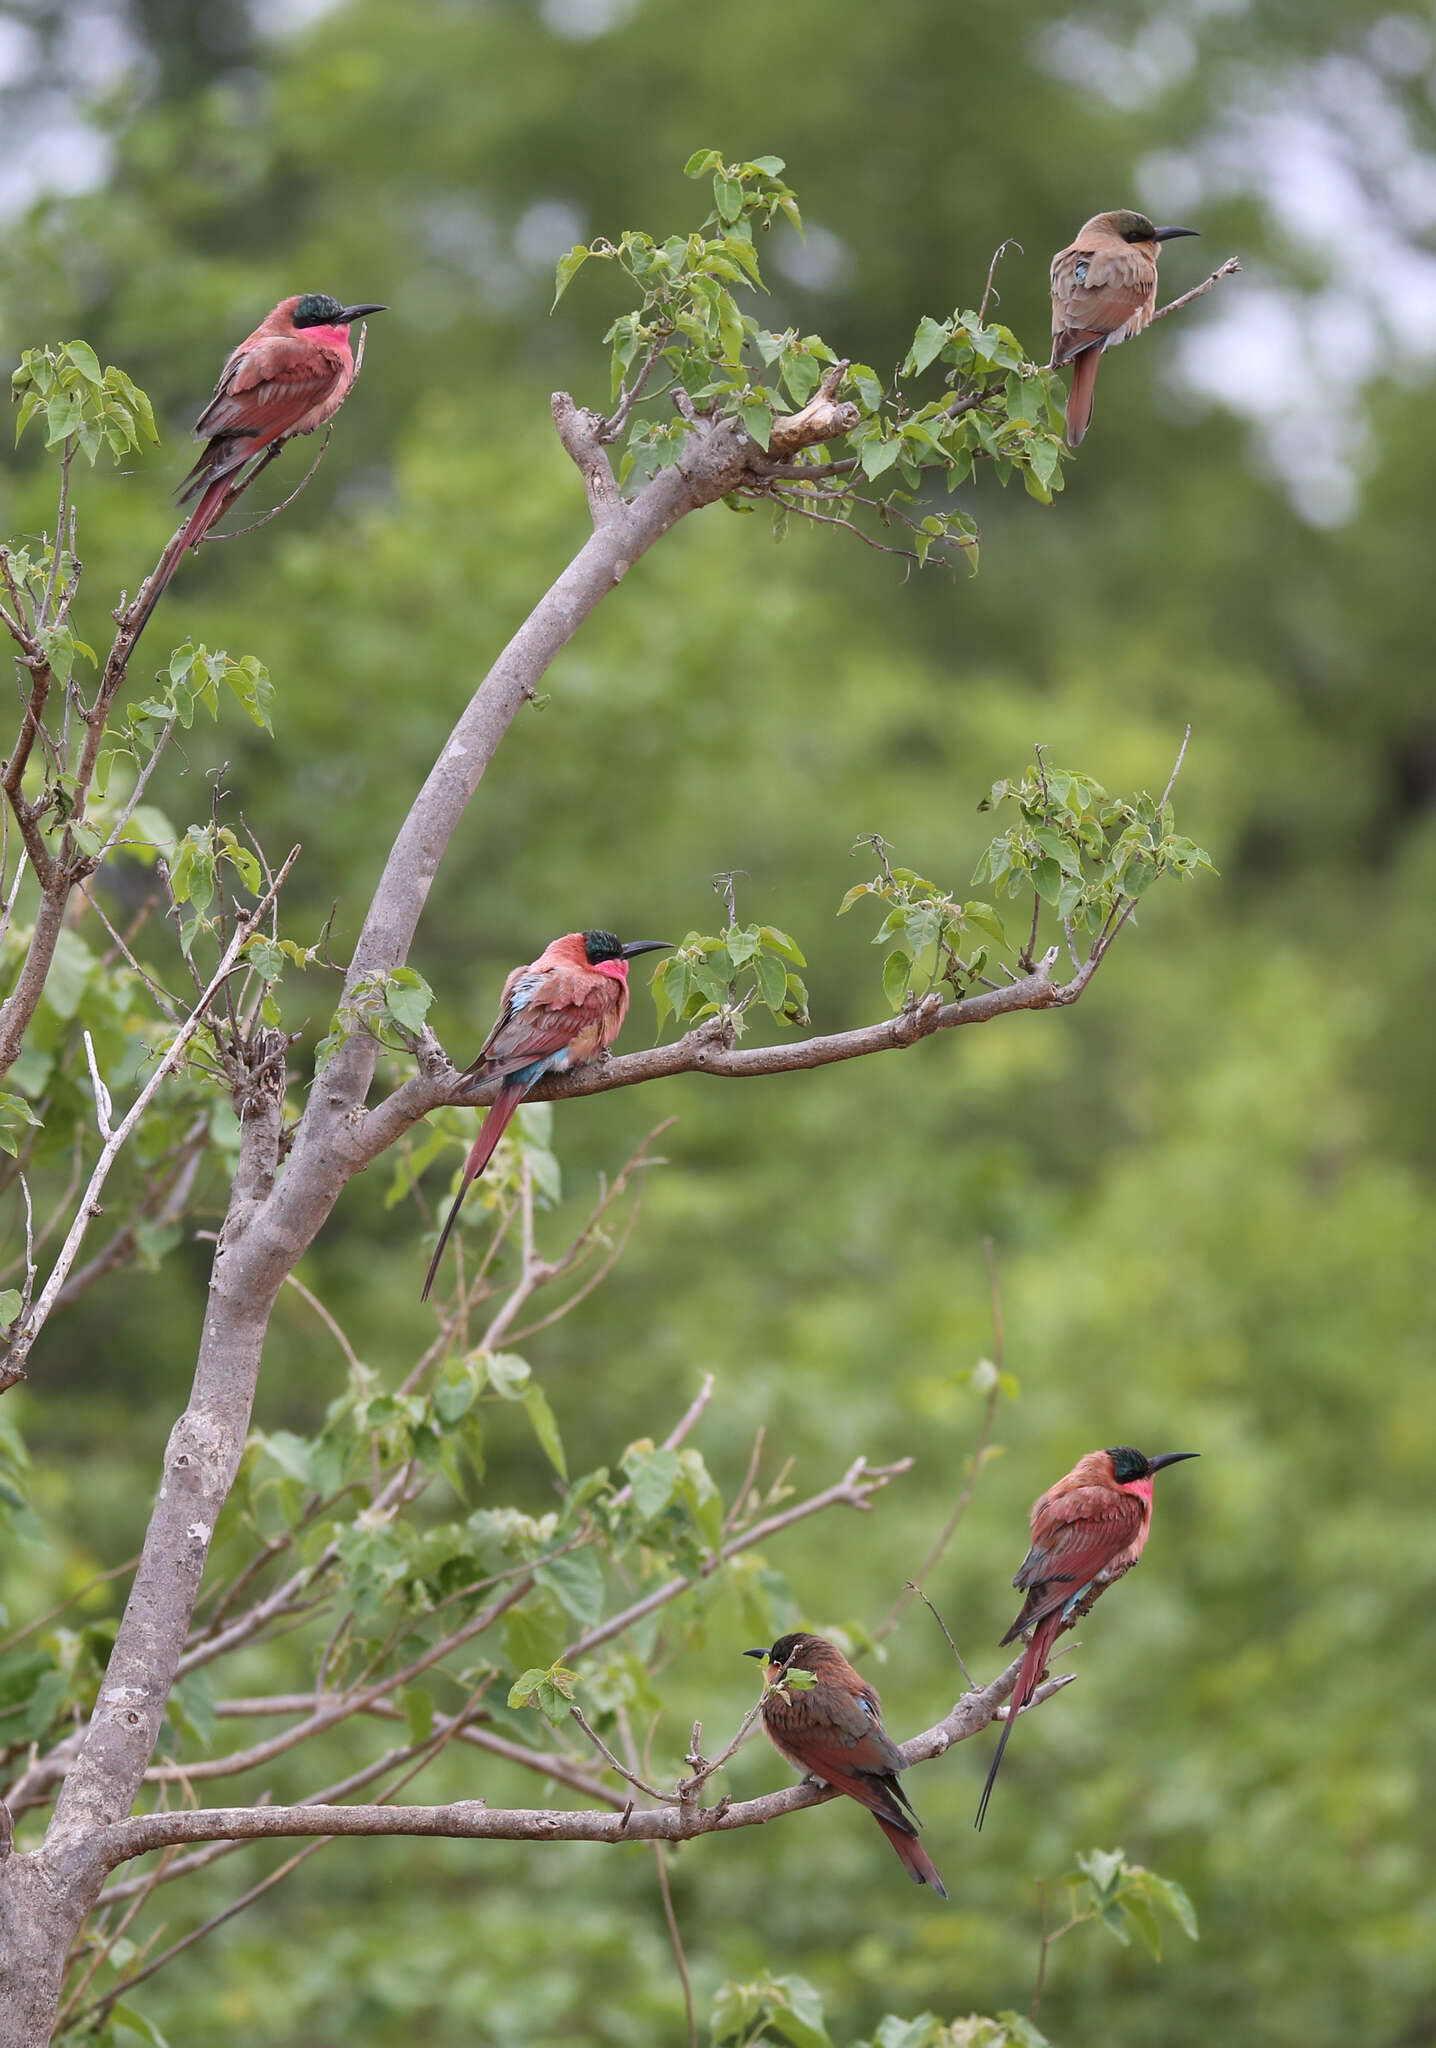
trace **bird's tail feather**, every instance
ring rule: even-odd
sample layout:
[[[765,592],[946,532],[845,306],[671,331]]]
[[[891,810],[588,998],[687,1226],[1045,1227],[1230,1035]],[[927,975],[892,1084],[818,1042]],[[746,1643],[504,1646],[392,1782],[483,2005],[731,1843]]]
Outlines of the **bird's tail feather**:
[[[1074,448],[1079,446],[1089,427],[1092,414],[1095,382],[1102,349],[1094,345],[1081,352],[1075,359],[1066,412],[1068,444]]]
[[[1024,1655],[1015,1686],[1009,1700],[1007,1713],[984,1786],[974,1824],[977,1830],[981,1829],[1007,1745],[1019,1712],[1029,1704],[1039,1685],[1061,1621],[1061,1609],[1039,1624]]]
[[[915,1882],[930,1885],[944,1901],[949,1895],[934,1864],[911,1830],[902,1828],[877,1814],[878,1823],[888,1838],[899,1858]]]
[[[483,1172],[515,1111],[532,1083],[523,1083],[502,1088],[493,1103],[467,1160],[460,1186],[442,1229],[426,1275],[421,1300],[428,1299],[444,1250],[468,1189],[475,1178]]]
[[[227,473],[207,487],[184,525],[167,546],[147,583],[140,610],[131,630],[131,648],[138,638],[187,550],[198,545],[226,508],[233,490],[234,478]]]

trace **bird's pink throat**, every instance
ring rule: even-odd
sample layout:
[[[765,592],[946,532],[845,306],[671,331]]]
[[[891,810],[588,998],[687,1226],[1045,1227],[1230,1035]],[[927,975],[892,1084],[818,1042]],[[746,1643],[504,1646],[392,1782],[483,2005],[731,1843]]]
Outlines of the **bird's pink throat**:
[[[622,985],[626,985],[628,972],[628,962],[622,958],[602,961],[594,964],[594,971],[614,980]]]
[[[297,330],[305,341],[314,341],[324,347],[349,355],[351,351],[350,331],[347,325],[324,325]]]

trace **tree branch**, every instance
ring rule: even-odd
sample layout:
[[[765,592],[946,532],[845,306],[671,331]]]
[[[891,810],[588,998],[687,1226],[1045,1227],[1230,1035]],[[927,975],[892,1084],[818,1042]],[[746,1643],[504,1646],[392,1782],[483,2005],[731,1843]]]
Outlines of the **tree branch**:
[[[944,1004],[935,990],[888,1020],[842,1032],[760,1047],[742,1048],[729,1044],[723,1025],[712,1019],[669,1045],[603,1059],[539,1082],[530,1093],[530,1100],[567,1100],[690,1072],[725,1078],[748,1078],[811,1069],[870,1054],[905,1048],[934,1033],[988,1021],[1010,1012],[1069,1005],[1080,998],[1101,960],[1090,959],[1064,984],[1051,980],[1059,949],[1053,948],[1036,964],[1033,973],[1002,987]],[[492,1078],[468,1076],[449,1062],[431,1033],[420,1038],[420,1072],[365,1115],[354,1136],[367,1164],[421,1117],[444,1105],[481,1107],[492,1102],[500,1084]]]
[[[1223,279],[1240,273],[1242,268],[1238,259],[1234,256],[1228,259],[1203,281],[1153,313],[1149,326],[1184,308],[1194,300],[1204,295]]]
[[[614,1844],[639,1840],[674,1842],[760,1825],[840,1796],[806,1779],[799,1784],[743,1802],[723,1800],[710,1807],[669,1805],[612,1812],[488,1808],[481,1800],[427,1807],[273,1806],[155,1813],[120,1821],[105,1830],[98,1849],[106,1868],[174,1844],[229,1840],[254,1840],[322,1835],[394,1835],[485,1840],[569,1841]],[[947,1716],[900,1747],[907,1769],[930,1761],[989,1726],[1014,1687],[1022,1664],[1019,1657],[987,1688],[961,1696]],[[1070,1673],[1041,1686],[1031,1705],[1035,1707],[1074,1681]]]

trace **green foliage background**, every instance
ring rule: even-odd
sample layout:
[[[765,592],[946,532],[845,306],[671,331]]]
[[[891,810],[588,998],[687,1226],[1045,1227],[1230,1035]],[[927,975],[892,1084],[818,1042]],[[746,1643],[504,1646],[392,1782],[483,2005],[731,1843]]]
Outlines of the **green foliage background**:
[[[818,1030],[886,1012],[861,916],[833,922],[859,831],[962,892],[988,828],[975,801],[1041,743],[1113,788],[1160,787],[1190,719],[1180,814],[1223,878],[1159,892],[1075,1013],[1022,1016],[888,1058],[745,1085],[690,1078],[561,1110],[556,1133],[574,1213],[649,1125],[676,1113],[637,1238],[613,1281],[532,1353],[585,1467],[670,1426],[707,1368],[720,1382],[701,1447],[731,1489],[757,1423],[812,1486],[864,1453],[919,1461],[872,1515],[808,1524],[782,1557],[804,1621],[870,1627],[890,1606],[950,1507],[980,1415],[967,1375],[991,1342],[981,1238],[997,1242],[1018,1402],[933,1595],[978,1674],[995,1672],[1031,1496],[1098,1441],[1204,1454],[1167,1481],[1145,1569],[1084,1626],[1079,1683],[1020,1734],[981,1838],[969,1827],[987,1744],[921,1770],[911,1787],[954,1903],[910,1890],[871,1824],[836,1806],[677,1856],[673,1886],[702,1998],[725,1976],[797,1971],[821,1987],[836,2039],[870,2030],[879,2013],[1024,2007],[1037,1948],[1033,1881],[1110,1842],[1191,1892],[1204,1938],[1152,1963],[1097,1939],[1056,1952],[1042,2019],[1057,2041],[1422,2041],[1432,2030],[1427,1622],[1432,1583],[1430,895],[1435,872],[1426,507],[1434,433],[1429,389],[1376,375],[1363,513],[1335,531],[1303,525],[1221,413],[1175,415],[1159,384],[1175,322],[1104,366],[1095,427],[1055,509],[981,490],[982,575],[912,579],[848,539],[708,511],[640,563],[551,674],[551,701],[515,727],[439,878],[415,955],[456,1055],[479,1042],[506,968],[574,924],[645,934],[713,928],[712,872],[741,867],[739,911],[796,935]],[[229,56],[159,4],[136,13],[165,62],[108,106],[116,163],[107,188],[13,223],[0,246],[5,351],[82,332],[155,397],[166,447],[129,475],[85,477],[86,639],[167,538],[187,427],[228,348],[282,292],[313,288],[390,301],[318,482],[282,523],[183,567],[152,632],[258,654],[277,682],[276,733],[193,731],[178,815],[216,762],[271,849],[305,841],[289,915],[353,935],[390,834],[469,688],[584,531],[582,492],[548,425],[549,389],[601,402],[615,281],[589,265],[549,320],[553,259],[579,234],[687,226],[694,204],[679,167],[696,147],[783,154],[809,220],[841,238],[847,263],[822,291],[784,283],[766,314],[890,366],[921,316],[972,302],[1005,235],[1001,315],[1037,354],[1046,321],[1046,257],[1090,210],[1130,200],[1138,162],[1201,137],[1239,84],[1358,46],[1379,11],[1314,4],[1189,12],[1199,61],[1168,90],[1125,112],[1051,78],[1033,52],[1064,10],[735,0],[717,16],[646,0],[576,41],[530,5],[354,0],[286,44]],[[141,2002],[173,2040],[549,2043],[673,2041],[682,2016],[648,1851],[372,1843],[335,1848],[156,1982]],[[198,1243],[87,1298],[54,1327],[15,1406],[66,1554],[0,1563],[13,1614],[128,1554],[194,1350],[208,1251]],[[423,1342],[417,1220],[383,1207],[383,1173],[354,1184],[303,1270],[382,1373]],[[735,1613],[719,1603],[665,1669],[662,1744],[732,1727],[752,1692]],[[341,1368],[292,1299],[275,1319],[258,1421],[313,1427]],[[1302,277],[1256,190],[1201,212],[1204,241],[1167,251],[1169,290],[1237,247],[1251,271]],[[955,1688],[946,1649],[919,1609],[874,1670],[899,1735],[943,1712]],[[521,1420],[489,1464],[493,1497],[543,1511],[548,1472]],[[51,484],[24,450],[0,480],[6,531],[42,525]],[[534,1785],[470,1759],[436,1772],[432,1791],[532,1802]],[[782,1781],[778,1760],[755,1744],[730,1773],[742,1795]],[[203,1883],[212,1910],[270,1857],[253,1850]],[[1149,10],[1117,0],[1103,18],[1134,34]],[[307,1011],[318,1034],[332,994],[316,977]]]

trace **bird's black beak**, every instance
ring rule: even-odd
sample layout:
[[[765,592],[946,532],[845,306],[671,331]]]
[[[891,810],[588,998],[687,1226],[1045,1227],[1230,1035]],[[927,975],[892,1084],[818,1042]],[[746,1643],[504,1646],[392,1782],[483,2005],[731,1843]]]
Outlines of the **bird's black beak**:
[[[651,951],[671,948],[674,942],[660,941],[636,941],[623,944],[620,950],[623,958],[628,959]]]
[[[1154,238],[1157,242],[1184,237],[1200,237],[1200,231],[1180,226],[1166,226],[1155,229]]]
[[[342,323],[347,324],[366,316],[389,309],[386,305],[374,303],[364,303],[343,309],[339,319]]]
[[[1162,1468],[1182,1461],[1200,1456],[1198,1453],[1172,1453],[1153,1458],[1148,1461],[1150,1472],[1154,1473]]]
[[[766,1660],[769,1656],[769,1651],[763,1648],[745,1650],[742,1654],[746,1657],[751,1657],[757,1659]]]

